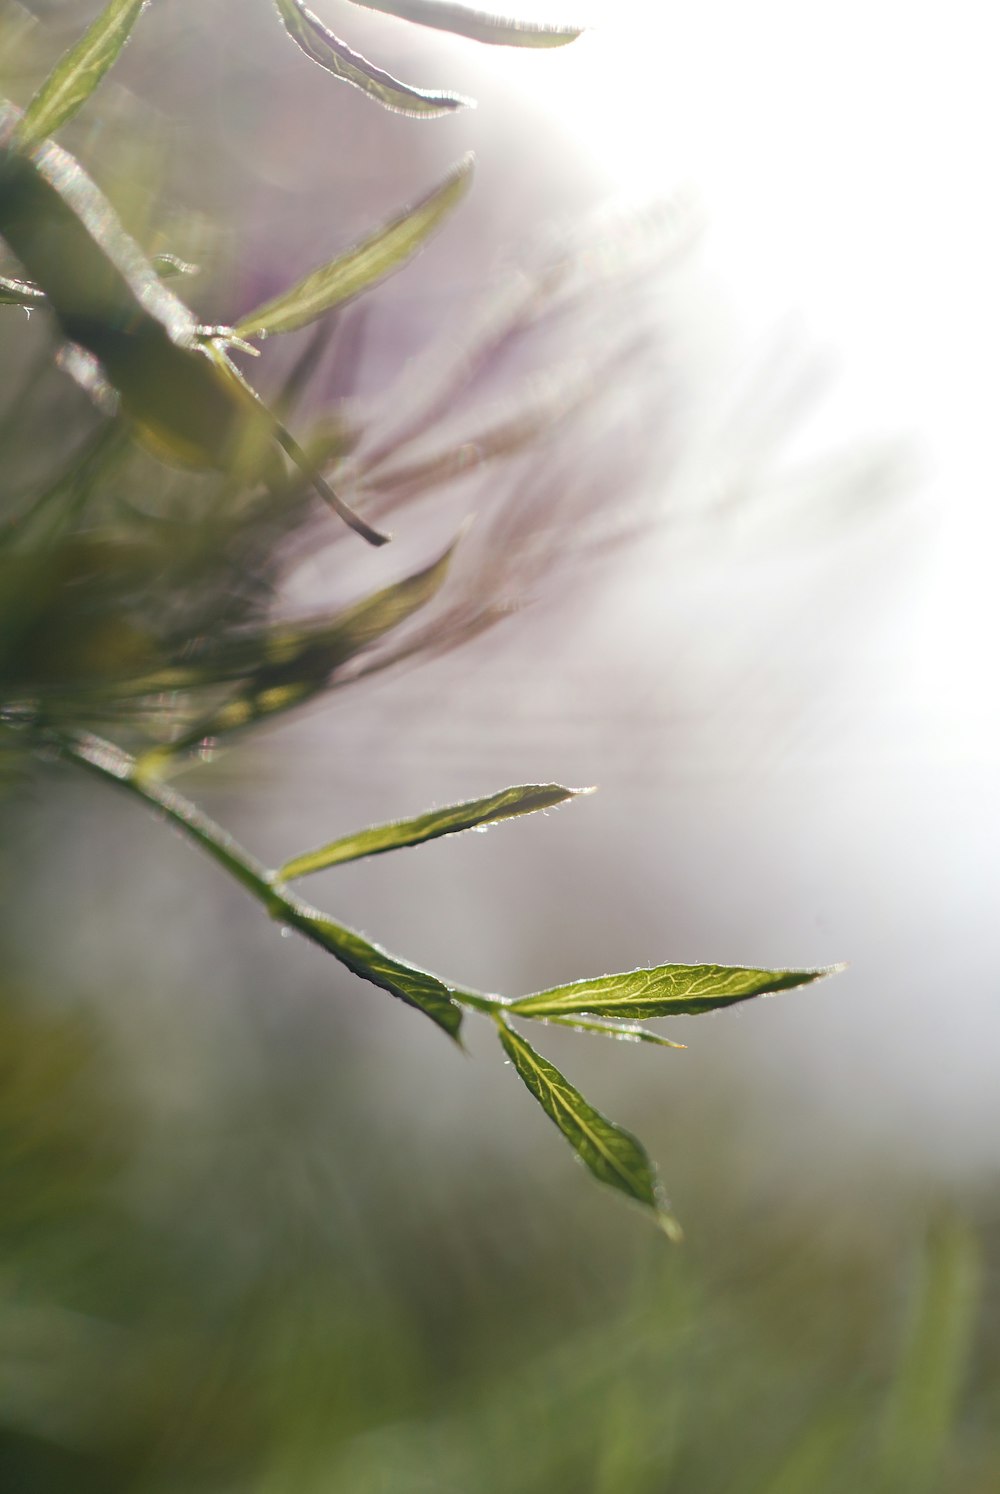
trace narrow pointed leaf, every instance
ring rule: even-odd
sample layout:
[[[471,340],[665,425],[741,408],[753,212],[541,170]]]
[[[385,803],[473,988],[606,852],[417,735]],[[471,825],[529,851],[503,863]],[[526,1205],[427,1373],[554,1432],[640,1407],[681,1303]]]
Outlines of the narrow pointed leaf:
[[[394,957],[356,932],[338,924],[324,915],[312,910],[290,916],[289,921],[304,935],[331,953],[352,972],[421,1011],[458,1042],[463,1013],[452,997],[451,989],[437,977]]]
[[[471,101],[451,93],[425,91],[402,82],[356,53],[337,37],[299,0],[276,0],[277,9],[290,36],[307,56],[330,73],[366,93],[394,112],[431,117],[449,113],[469,105]]]
[[[716,965],[668,965],[586,980],[551,989],[516,1000],[509,1009],[524,1016],[541,1017],[581,1014],[639,1021],[657,1017],[700,1014],[756,997],[808,984],[831,973],[833,969],[799,970],[772,970]]]
[[[618,1023],[602,1022],[575,1016],[550,1016],[539,1019],[546,1025],[559,1025],[581,1032],[598,1034],[623,1041],[646,1043],[678,1050],[685,1050],[687,1045],[673,1041],[639,1026]],[[508,1002],[507,1009],[512,1009]]]
[[[427,812],[417,817],[364,830],[292,859],[283,866],[278,874],[279,880],[290,881],[347,862],[421,844],[430,840],[552,807],[574,797],[579,791],[553,784],[514,786],[494,795]]]
[[[244,316],[233,330],[238,337],[261,337],[297,330],[331,309],[351,299],[401,266],[423,245],[464,196],[471,182],[473,159],[467,155],[432,192],[350,250],[305,277],[296,286]]]
[[[65,54],[26,107],[19,133],[22,144],[45,139],[75,114],[89,98],[120,54],[148,0],[111,0],[80,41]]]
[[[676,1232],[676,1224],[663,1208],[656,1171],[644,1147],[634,1135],[611,1121],[591,1106],[558,1069],[534,1050],[523,1037],[499,1017],[497,1024],[503,1046],[521,1080],[562,1133],[580,1159],[598,1180],[619,1190],[653,1212],[668,1233]]]
[[[352,0],[357,5],[432,28],[446,31],[486,44],[536,48],[551,48],[566,45],[582,34],[583,27],[567,25],[549,25],[497,16],[446,0]]]
[[[124,227],[112,204],[71,154],[50,141],[28,149],[23,142],[23,115],[11,104],[0,101],[0,230],[30,281],[42,291],[68,337],[102,356],[92,340],[110,345],[117,331],[119,341],[137,360],[139,347],[155,342],[157,334],[184,348],[192,344],[196,320],[189,308],[169,289]]]

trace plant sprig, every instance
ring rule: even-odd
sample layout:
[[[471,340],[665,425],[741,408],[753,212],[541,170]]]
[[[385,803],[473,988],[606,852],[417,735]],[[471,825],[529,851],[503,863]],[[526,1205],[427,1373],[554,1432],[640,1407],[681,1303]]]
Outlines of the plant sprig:
[[[150,259],[126,232],[114,209],[74,158],[48,138],[85,105],[120,55],[147,0],[113,0],[61,59],[23,112],[0,100],[0,228],[24,275],[0,277],[0,305],[49,310],[64,342],[60,362],[112,417],[0,537],[0,748],[52,754],[117,788],[174,824],[278,921],[333,956],[349,971],[426,1016],[458,1045],[467,1014],[490,1019],[515,1073],[593,1176],[643,1207],[672,1239],[680,1237],[654,1165],[639,1139],[600,1112],[526,1039],[515,1022],[558,1025],[585,1034],[675,1048],[685,1046],[642,1025],[649,1020],[702,1014],[816,981],[830,971],[670,964],[578,981],[512,999],[475,991],[400,959],[304,899],[291,885],[305,876],[560,805],[582,792],[554,784],[528,784],[336,838],[269,869],[162,775],[188,748],[286,713],[337,683],[348,663],[360,674],[407,655],[412,639],[373,659],[368,652],[438,595],[454,550],[339,612],[302,622],[264,624],[250,599],[226,604],[221,625],[206,603],[181,627],[159,593],[188,555],[185,529],[178,550],[82,522],[84,512],[125,459],[129,432],[168,461],[222,474],[208,522],[198,530],[193,550],[206,575],[221,543],[260,528],[250,556],[298,523],[278,450],[349,525],[376,545],[386,538],[349,507],[320,470],[349,438],[340,430],[310,458],[232,363],[232,350],[255,351],[247,340],[298,330],[375,285],[410,259],[455,209],[472,179],[469,157],[417,203],[230,326],[203,326],[163,279],[192,268],[169,254]],[[353,52],[298,0],[275,0],[286,31],[311,59],[391,109],[428,116],[452,112],[467,102],[459,96],[413,89]],[[552,48],[574,40],[580,28],[517,23],[444,0],[354,0],[366,8],[489,44]],[[462,471],[463,448],[407,460],[406,450],[416,431],[451,403],[454,379],[426,394],[420,416],[369,455],[360,493],[427,488]],[[481,447],[488,456],[517,450],[581,397],[562,391],[548,413],[507,412],[487,428]],[[92,730],[103,720],[134,720],[147,711],[174,716],[165,740],[134,753]],[[172,622],[163,626],[149,593]],[[263,484],[265,500],[248,497]]]
[[[483,799],[431,811],[412,820],[372,828],[286,862],[279,870],[268,869],[190,799],[142,771],[135,758],[94,734],[61,734],[53,739],[61,755],[126,792],[167,817],[257,900],[270,916],[328,952],[353,973],[421,1012],[458,1043],[465,1012],[492,1016],[503,1047],[519,1077],[593,1175],[653,1213],[670,1238],[679,1238],[680,1229],[665,1203],[656,1168],[638,1139],[595,1109],[574,1086],[511,1025],[510,1017],[564,1023],[579,1031],[681,1047],[643,1028],[578,1019],[579,1012],[601,1017],[701,1014],[745,999],[812,982],[830,972],[824,970],[778,971],[719,966],[667,966],[615,975],[514,1000],[471,990],[398,958],[302,899],[288,884],[303,875],[362,857],[421,844],[435,838],[548,808],[576,797],[577,791],[558,785],[520,785]],[[574,990],[581,993],[574,1002],[565,996]]]

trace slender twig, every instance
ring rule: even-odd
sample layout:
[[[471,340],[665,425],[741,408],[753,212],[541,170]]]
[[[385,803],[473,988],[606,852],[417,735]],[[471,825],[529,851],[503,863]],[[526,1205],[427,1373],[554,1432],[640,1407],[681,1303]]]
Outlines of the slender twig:
[[[380,979],[353,956],[352,944],[359,937],[298,895],[195,803],[169,786],[139,771],[136,759],[111,742],[88,732],[58,735],[57,746],[64,757],[163,814],[204,851],[261,904],[272,918],[293,928],[328,952],[354,973],[399,996],[398,988]],[[492,1014],[507,1004],[503,999],[448,985],[447,994],[462,1007]],[[390,955],[393,964],[420,974],[425,974]]]

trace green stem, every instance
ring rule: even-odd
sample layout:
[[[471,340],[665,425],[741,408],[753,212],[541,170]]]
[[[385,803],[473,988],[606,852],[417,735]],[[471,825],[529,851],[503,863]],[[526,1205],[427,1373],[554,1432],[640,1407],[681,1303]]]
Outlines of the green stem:
[[[158,809],[200,846],[276,917],[284,916],[287,899],[272,886],[271,873],[227,832],[191,801],[170,787],[136,773],[136,759],[108,741],[88,733],[78,733],[70,737],[61,737],[59,744],[64,755],[98,776],[119,786],[151,807]]]
[[[127,792],[163,814],[198,845],[263,906],[272,918],[290,925],[312,942],[339,957],[321,931],[338,929],[329,917],[292,891],[220,825],[184,795],[139,771],[136,759],[112,743],[93,734],[83,732],[58,736],[56,740],[61,753],[84,769]],[[448,986],[449,995],[462,1006],[492,1015],[508,1004],[501,999]]]

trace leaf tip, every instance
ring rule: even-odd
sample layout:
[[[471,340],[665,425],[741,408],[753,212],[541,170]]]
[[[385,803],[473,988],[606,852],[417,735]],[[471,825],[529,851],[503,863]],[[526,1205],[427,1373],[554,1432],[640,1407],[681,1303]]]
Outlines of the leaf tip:
[[[675,1216],[666,1210],[660,1208],[656,1215],[657,1224],[666,1238],[674,1245],[681,1245],[684,1241],[684,1233],[683,1228]]]

